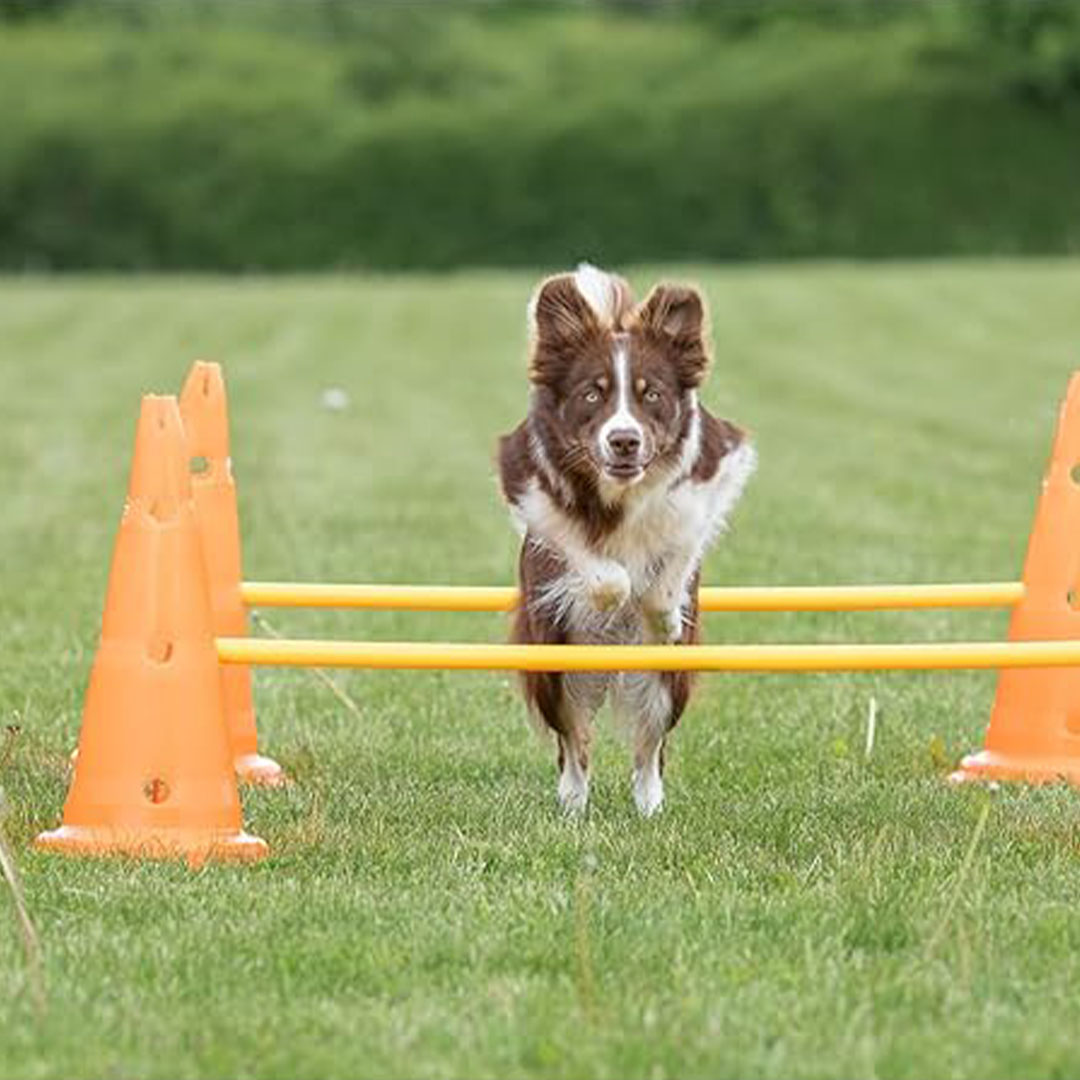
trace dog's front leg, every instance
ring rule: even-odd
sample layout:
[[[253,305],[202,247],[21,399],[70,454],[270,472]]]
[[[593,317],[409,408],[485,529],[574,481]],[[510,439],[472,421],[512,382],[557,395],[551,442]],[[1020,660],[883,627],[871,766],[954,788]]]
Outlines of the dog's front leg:
[[[626,603],[630,597],[632,585],[629,573],[621,564],[613,560],[579,553],[578,557],[571,560],[572,567],[584,583],[589,600],[594,609],[603,614],[615,611]]]
[[[666,559],[642,597],[642,606],[648,627],[657,640],[667,643],[677,642],[682,637],[684,625],[684,611],[688,608],[690,599],[689,592],[699,561],[699,553],[696,549],[675,552]]]

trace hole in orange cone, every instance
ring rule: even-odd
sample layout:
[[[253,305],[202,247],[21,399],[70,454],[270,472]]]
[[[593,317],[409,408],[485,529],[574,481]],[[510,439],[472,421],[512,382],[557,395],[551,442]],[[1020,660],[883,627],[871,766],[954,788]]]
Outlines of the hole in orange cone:
[[[176,516],[179,510],[179,506],[177,502],[171,499],[155,498],[151,501],[148,511],[150,517],[161,524],[171,522]]]
[[[144,783],[143,788],[143,793],[146,799],[151,803],[156,805],[163,803],[168,799],[171,792],[168,784],[163,778],[152,778]]]
[[[1069,606],[1074,610],[1080,610],[1080,591],[1075,587],[1070,587],[1066,593],[1066,600]]]
[[[208,458],[202,455],[196,455],[191,458],[189,462],[189,468],[191,473],[197,475],[205,475],[211,471],[211,463]]]
[[[168,662],[171,659],[173,651],[173,643],[170,641],[153,641],[148,646],[147,652],[150,659],[157,663],[163,664]]]
[[[1080,486],[1080,462],[1074,465],[1070,471],[1070,477],[1074,483]]]

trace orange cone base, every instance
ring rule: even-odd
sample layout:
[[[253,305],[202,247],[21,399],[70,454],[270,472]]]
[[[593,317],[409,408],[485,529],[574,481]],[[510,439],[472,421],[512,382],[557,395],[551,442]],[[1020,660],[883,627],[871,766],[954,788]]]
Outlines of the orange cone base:
[[[1015,756],[987,750],[963,757],[958,769],[949,775],[949,780],[954,783],[997,781],[1021,781],[1031,783],[1049,783],[1066,781],[1080,786],[1080,759],[1065,757],[1049,757]]]
[[[57,829],[39,834],[34,845],[40,849],[66,855],[83,856],[105,856],[122,855],[160,859],[186,859],[191,866],[199,866],[208,860],[253,861],[268,855],[269,848],[264,840],[242,831],[231,833],[209,833],[200,830],[180,829],[130,830],[106,829],[75,825],[62,825]]]
[[[242,782],[252,785],[274,788],[284,786],[287,782],[287,777],[282,767],[271,758],[255,753],[240,755],[234,759],[234,767],[237,775]]]

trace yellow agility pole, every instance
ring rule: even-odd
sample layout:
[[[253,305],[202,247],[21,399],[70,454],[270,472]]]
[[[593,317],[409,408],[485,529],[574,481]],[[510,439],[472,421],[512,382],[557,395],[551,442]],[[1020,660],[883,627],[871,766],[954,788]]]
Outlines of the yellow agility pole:
[[[698,595],[702,612],[863,611],[891,609],[1005,607],[1017,605],[1025,593],[1021,582],[999,582],[995,583],[906,585],[702,587]],[[240,586],[243,602],[250,607],[295,607],[438,611],[507,612],[519,601],[516,587],[485,586],[439,586],[245,582]]]
[[[348,608],[378,610],[505,612],[511,610],[517,602],[518,590],[512,587],[488,586],[431,586],[259,582],[242,582],[241,598],[248,607],[283,607]]]
[[[905,644],[687,645],[526,645],[470,643],[372,642],[218,638],[216,642],[219,659],[224,663],[281,666],[317,666],[380,669],[436,669],[545,671],[614,671],[671,670],[768,672],[979,669],[1080,666],[1080,640]]]

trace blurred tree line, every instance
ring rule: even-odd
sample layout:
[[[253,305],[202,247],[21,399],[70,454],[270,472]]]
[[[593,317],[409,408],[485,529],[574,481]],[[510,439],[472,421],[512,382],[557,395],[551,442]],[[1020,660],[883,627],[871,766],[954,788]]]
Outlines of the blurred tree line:
[[[476,0],[258,0],[0,0],[0,267],[285,269],[328,266],[439,267],[464,264],[560,263],[583,254],[612,260],[1072,252],[1080,245],[1080,0]]]

